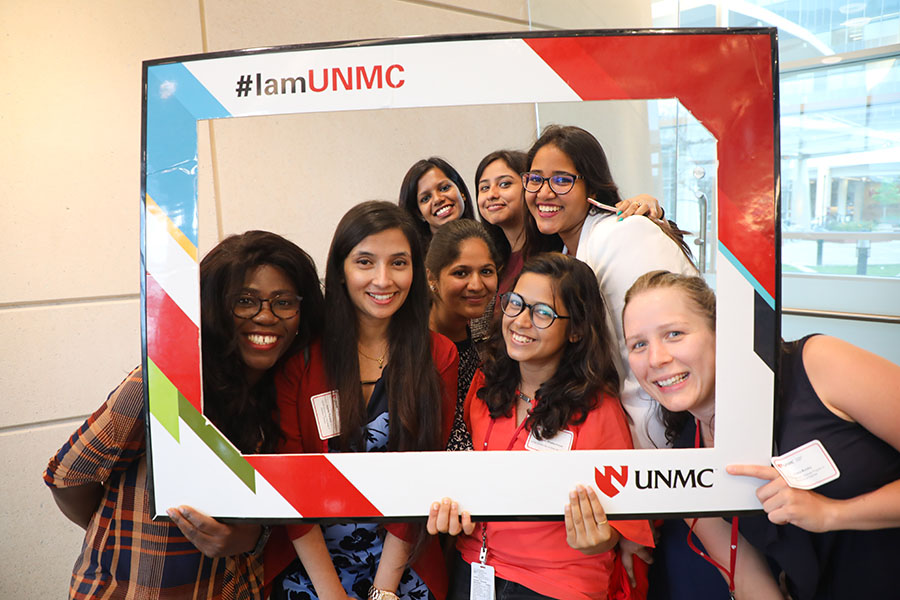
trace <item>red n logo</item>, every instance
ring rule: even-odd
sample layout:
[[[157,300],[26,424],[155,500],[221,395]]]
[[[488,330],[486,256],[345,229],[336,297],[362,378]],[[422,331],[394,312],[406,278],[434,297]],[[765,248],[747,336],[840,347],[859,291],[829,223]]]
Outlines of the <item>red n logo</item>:
[[[606,495],[611,498],[618,494],[620,490],[613,484],[612,480],[615,479],[622,487],[627,483],[628,477],[628,465],[621,466],[619,471],[607,464],[602,472],[597,468],[595,468],[595,480],[600,490]]]

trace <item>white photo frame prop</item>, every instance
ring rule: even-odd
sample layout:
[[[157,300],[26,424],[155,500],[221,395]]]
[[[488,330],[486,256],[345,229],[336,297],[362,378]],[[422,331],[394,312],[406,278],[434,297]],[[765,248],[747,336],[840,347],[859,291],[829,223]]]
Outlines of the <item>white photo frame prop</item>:
[[[476,517],[560,517],[569,491],[578,483],[596,483],[605,509],[612,518],[739,513],[759,509],[755,480],[728,476],[724,466],[733,463],[769,464],[772,445],[772,404],[780,306],[777,65],[775,29],[579,31],[434,37],[281,47],[145,61],[142,149],[142,333],[153,514],[164,517],[166,508],[187,503],[215,517],[289,520],[334,518],[386,520],[425,516],[432,501],[450,495]],[[718,139],[717,430],[715,449],[548,452],[461,452],[300,455],[242,455],[203,417],[201,390],[197,167],[197,120],[296,113],[417,107],[658,98],[677,98]],[[435,77],[467,82],[456,86],[436,86]],[[496,78],[498,70],[527,76]]]

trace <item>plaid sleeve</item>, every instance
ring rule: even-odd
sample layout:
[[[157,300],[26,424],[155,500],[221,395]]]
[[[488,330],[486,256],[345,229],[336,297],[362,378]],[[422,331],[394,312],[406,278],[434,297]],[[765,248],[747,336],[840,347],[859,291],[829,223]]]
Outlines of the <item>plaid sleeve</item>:
[[[145,453],[145,437],[143,407],[143,387],[141,370],[139,366],[110,394],[106,401],[70,438],[50,461],[43,478],[47,485],[53,487],[72,487],[93,482],[105,483],[113,472],[124,470]]]

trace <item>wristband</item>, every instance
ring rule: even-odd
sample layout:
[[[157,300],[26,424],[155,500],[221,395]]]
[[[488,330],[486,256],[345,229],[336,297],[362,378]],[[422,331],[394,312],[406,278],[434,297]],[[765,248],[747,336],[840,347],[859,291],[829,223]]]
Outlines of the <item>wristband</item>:
[[[268,541],[272,531],[271,527],[267,525],[262,525],[260,535],[254,548],[249,552],[250,556],[259,557],[263,551]]]

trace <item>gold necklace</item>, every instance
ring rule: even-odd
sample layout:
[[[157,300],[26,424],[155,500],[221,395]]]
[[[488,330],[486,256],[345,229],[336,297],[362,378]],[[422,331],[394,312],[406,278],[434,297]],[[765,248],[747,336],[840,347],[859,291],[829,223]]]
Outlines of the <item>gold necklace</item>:
[[[358,353],[362,356],[378,363],[378,368],[383,370],[384,361],[387,354],[387,348],[384,352],[380,358],[372,357],[365,353],[358,347]]]

